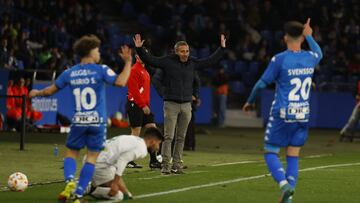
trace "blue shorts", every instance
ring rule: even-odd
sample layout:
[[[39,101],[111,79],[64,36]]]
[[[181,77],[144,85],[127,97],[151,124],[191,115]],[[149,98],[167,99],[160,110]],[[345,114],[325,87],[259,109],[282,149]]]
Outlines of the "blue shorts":
[[[303,146],[305,143],[307,139],[308,135],[308,123],[306,122],[286,122],[282,119],[278,118],[273,118],[275,119],[269,119],[269,121],[266,128],[265,137],[265,144],[270,145],[281,147],[293,146],[298,147]]]
[[[104,148],[105,143],[106,139],[106,125],[104,124],[101,124],[97,125],[80,126],[72,125],[70,131],[70,132],[67,138],[66,145],[69,149],[78,150],[82,149],[86,146],[89,151],[95,152],[99,152],[103,150]]]

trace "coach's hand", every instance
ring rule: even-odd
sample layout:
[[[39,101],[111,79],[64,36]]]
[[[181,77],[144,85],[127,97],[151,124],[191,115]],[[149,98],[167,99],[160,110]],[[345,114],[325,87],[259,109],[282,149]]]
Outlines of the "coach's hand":
[[[119,55],[123,60],[126,63],[132,63],[132,58],[131,49],[126,45],[122,46],[121,47],[121,48],[118,54],[119,54]]]
[[[312,35],[313,30],[312,29],[310,26],[310,20],[312,19],[308,18],[306,23],[304,25],[303,35],[305,36]]]
[[[248,112],[254,109],[255,108],[255,104],[246,103],[243,107],[242,109],[244,112]]]
[[[134,43],[136,47],[142,47],[145,40],[143,40],[141,39],[141,35],[140,34],[136,34],[133,39]]]
[[[226,47],[226,39],[224,34],[221,34],[221,47],[224,48]]]
[[[144,113],[144,114],[149,115],[151,111],[150,112],[150,108],[147,106],[143,107],[142,109]]]

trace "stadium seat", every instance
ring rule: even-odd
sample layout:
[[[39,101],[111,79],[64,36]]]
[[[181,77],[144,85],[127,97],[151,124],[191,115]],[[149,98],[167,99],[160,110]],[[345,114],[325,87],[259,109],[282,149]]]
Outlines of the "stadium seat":
[[[249,66],[249,72],[254,73],[252,74],[257,74],[259,70],[260,63],[255,61],[254,61],[250,63]]]
[[[242,74],[248,71],[248,64],[246,62],[242,61],[240,61],[240,60],[236,62],[234,68],[235,73],[239,73]]]
[[[152,27],[152,23],[150,18],[146,15],[145,14],[141,14],[139,15],[137,20],[139,24],[147,28],[151,28]]]
[[[209,56],[210,55],[210,51],[208,47],[204,47],[206,48],[202,48],[198,50],[198,57],[200,58],[204,58]]]
[[[225,70],[225,72],[229,73],[233,73],[234,72],[234,68],[233,68],[234,66],[232,61],[228,60],[222,60],[221,59],[220,64]]]
[[[342,75],[335,75],[331,77],[331,82],[336,83],[344,83],[345,81],[345,77]]]
[[[251,72],[247,72],[243,74],[243,80],[245,85],[251,87],[254,85],[257,79],[256,76],[257,78],[256,74],[255,74]]]
[[[273,38],[273,33],[271,31],[267,30],[264,30],[260,32],[260,35],[269,42],[272,42]]]
[[[129,16],[133,16],[135,14],[134,10],[134,6],[129,2],[131,1],[124,1],[124,3],[122,9],[122,14]]]
[[[246,90],[246,88],[243,82],[239,81],[231,81],[230,84],[230,88],[231,92],[238,94],[244,94]]]

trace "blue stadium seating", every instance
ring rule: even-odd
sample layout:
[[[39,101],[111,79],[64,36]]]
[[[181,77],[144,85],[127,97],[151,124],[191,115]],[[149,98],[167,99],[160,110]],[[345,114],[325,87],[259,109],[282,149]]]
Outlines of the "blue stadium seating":
[[[248,71],[248,64],[246,62],[242,61],[238,60],[240,61],[236,61],[234,68],[235,73],[239,73],[242,74]]]
[[[243,82],[239,81],[231,81],[230,84],[230,89],[232,93],[241,94],[245,94],[246,90],[246,88]]]

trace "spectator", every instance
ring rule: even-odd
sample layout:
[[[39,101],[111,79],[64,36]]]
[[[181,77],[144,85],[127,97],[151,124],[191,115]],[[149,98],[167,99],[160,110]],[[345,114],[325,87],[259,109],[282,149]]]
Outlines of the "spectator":
[[[215,106],[216,106],[215,110],[217,117],[217,125],[220,127],[225,127],[226,111],[227,102],[228,88],[229,90],[228,81],[228,77],[225,73],[224,67],[220,67],[222,68],[218,70],[218,72],[213,79],[213,84],[215,87],[215,94],[216,102]]]

